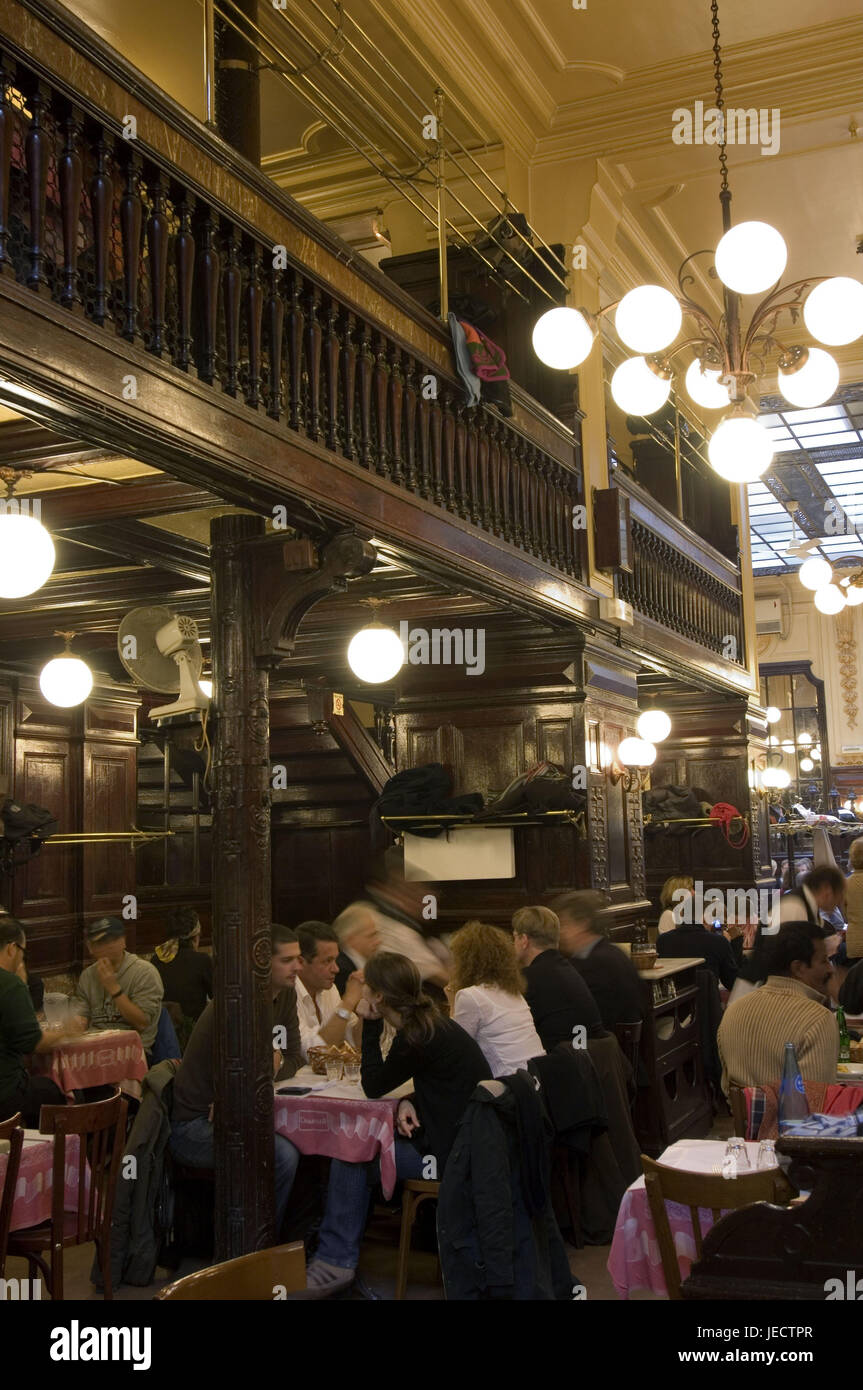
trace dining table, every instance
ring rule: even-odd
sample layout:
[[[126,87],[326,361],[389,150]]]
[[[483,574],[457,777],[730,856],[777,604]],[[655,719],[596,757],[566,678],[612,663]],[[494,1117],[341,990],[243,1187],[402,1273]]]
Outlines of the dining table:
[[[386,1096],[373,1099],[366,1097],[359,1082],[329,1081],[315,1073],[307,1065],[288,1081],[276,1083],[274,1089],[274,1119],[276,1132],[285,1136],[304,1154],[314,1154],[356,1163],[367,1162],[379,1157],[382,1189],[387,1200],[392,1195],[396,1182],[395,1139],[395,1120],[398,1101],[413,1090],[409,1081]],[[307,1094],[297,1093],[309,1087]]]
[[[634,1291],[645,1290],[667,1296],[659,1245],[642,1174],[626,1190],[620,1204],[607,1267],[618,1296],[624,1300]],[[657,1160],[660,1164],[694,1173],[714,1174],[720,1167],[726,1151],[727,1140],[697,1140],[683,1139],[669,1146]],[[688,1207],[674,1202],[665,1202],[683,1280],[687,1277],[696,1258],[696,1249]],[[745,1145],[751,1169],[756,1171],[759,1143],[746,1141]],[[713,1225],[713,1218],[710,1209],[699,1209],[702,1235]]]
[[[149,1068],[140,1036],[135,1030],[115,1030],[89,1031],[73,1038],[49,1052],[33,1055],[30,1060],[30,1070],[35,1075],[50,1076],[68,1097],[74,1097],[75,1092],[95,1087],[114,1084],[127,1094],[141,1097],[140,1083]]]
[[[54,1137],[35,1130],[25,1130],[19,1170],[12,1207],[10,1230],[17,1231],[44,1223],[51,1218],[53,1185]],[[79,1139],[78,1135],[68,1135],[65,1142],[64,1187],[64,1211],[76,1210],[78,1203],[78,1183]],[[0,1191],[3,1188],[9,1156],[3,1152],[0,1156]],[[89,1169],[85,1169],[85,1184],[89,1195]]]

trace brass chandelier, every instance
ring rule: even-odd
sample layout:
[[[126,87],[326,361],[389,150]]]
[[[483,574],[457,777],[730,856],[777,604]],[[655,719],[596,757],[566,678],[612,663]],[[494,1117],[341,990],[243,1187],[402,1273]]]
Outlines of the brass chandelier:
[[[724,411],[708,442],[708,457],[713,470],[730,483],[745,483],[761,477],[773,459],[773,443],[758,417],[758,399],[749,394],[766,372],[768,358],[777,362],[779,389],[792,406],[803,408],[821,405],[832,397],[839,383],[839,364],[822,346],[786,345],[777,336],[777,323],[784,313],[795,323],[801,314],[814,341],[835,347],[852,342],[863,333],[863,283],[847,277],[813,276],[781,286],[788,250],[780,233],[766,222],[750,221],[732,225],[726,149],[727,131],[717,0],[711,1],[717,118],[714,126],[719,153],[723,235],[715,250],[697,251],[684,260],[678,273],[678,294],[657,285],[641,285],[595,313],[560,306],[544,313],[533,329],[533,349],[546,365],[566,371],[578,366],[588,358],[598,334],[598,320],[614,308],[616,333],[625,345],[639,355],[626,359],[612,375],[611,390],[616,403],[629,414],[649,416],[661,408],[670,395],[674,372],[670,359],[689,349],[692,356],[684,379],[688,395],[703,409]],[[714,256],[714,273],[723,284],[724,312],[718,321],[687,292],[695,277],[686,270],[692,260],[702,255]],[[764,293],[745,326],[741,312],[741,296]],[[674,346],[685,316],[694,323],[694,333]]]

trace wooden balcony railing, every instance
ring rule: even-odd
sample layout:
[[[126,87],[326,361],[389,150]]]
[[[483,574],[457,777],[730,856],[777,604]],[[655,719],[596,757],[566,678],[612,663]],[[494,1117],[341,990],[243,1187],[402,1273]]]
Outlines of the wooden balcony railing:
[[[222,146],[185,113],[177,119],[192,157],[176,163],[167,155],[172,133],[163,116],[169,100],[138,80],[130,106],[137,112],[152,96],[156,118],[127,141],[115,110],[98,109],[92,50],[80,49],[64,78],[55,78],[40,59],[27,59],[8,25],[9,4],[0,9],[0,274],[147,353],[299,437],[328,449],[372,476],[578,580],[581,566],[571,519],[582,490],[577,438],[517,389],[512,420],[483,407],[467,411],[442,327],[414,307],[422,331],[414,331],[399,291],[371,268],[345,276],[351,252],[321,227],[318,241],[311,239],[307,214],[290,222],[294,204],[253,170],[245,201],[240,180],[230,186]],[[69,28],[77,23],[39,4],[36,23]],[[266,228],[252,222],[255,210],[266,212]],[[147,135],[160,136],[166,148],[154,148]]]
[[[618,595],[643,616],[662,627],[742,668],[745,664],[743,608],[739,569],[650,498],[621,468],[613,474],[614,484],[629,495],[632,525],[633,571],[618,573]]]

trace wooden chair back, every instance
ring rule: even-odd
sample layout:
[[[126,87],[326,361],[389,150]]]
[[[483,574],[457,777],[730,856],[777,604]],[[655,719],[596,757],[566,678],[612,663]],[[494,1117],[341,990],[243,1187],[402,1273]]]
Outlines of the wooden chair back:
[[[757,1137],[748,1135],[748,1122],[745,1089],[736,1083],[729,1082],[729,1101],[732,1115],[734,1135],[747,1139]]]
[[[21,1122],[22,1114],[18,1113],[0,1124],[0,1141],[8,1142],[9,1148],[2,1188],[0,1192],[0,1279],[4,1276],[9,1236],[24,1137],[24,1132]]]
[[[665,1203],[669,1201],[688,1207],[697,1260],[702,1256],[702,1234],[699,1209],[710,1209],[714,1225],[723,1212],[762,1202],[774,1202],[779,1194],[781,1175],[778,1169],[758,1170],[730,1179],[717,1175],[690,1172],[659,1164],[642,1154],[642,1165],[650,1208],[657,1237],[669,1300],[681,1299],[681,1279],[678,1260]]]
[[[265,1249],[193,1273],[165,1287],[155,1295],[156,1300],[185,1301],[273,1301],[280,1293],[298,1292],[306,1288],[306,1268],[303,1242],[294,1243]]]

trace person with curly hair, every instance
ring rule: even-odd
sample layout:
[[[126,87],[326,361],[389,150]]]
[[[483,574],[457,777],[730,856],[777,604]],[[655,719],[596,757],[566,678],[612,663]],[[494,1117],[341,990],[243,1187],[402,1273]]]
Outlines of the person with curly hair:
[[[531,1058],[545,1054],[525,997],[526,980],[520,968],[512,938],[496,927],[475,920],[467,923],[450,942],[455,967],[451,984],[452,1017],[479,1045],[496,1079],[526,1068]]]

